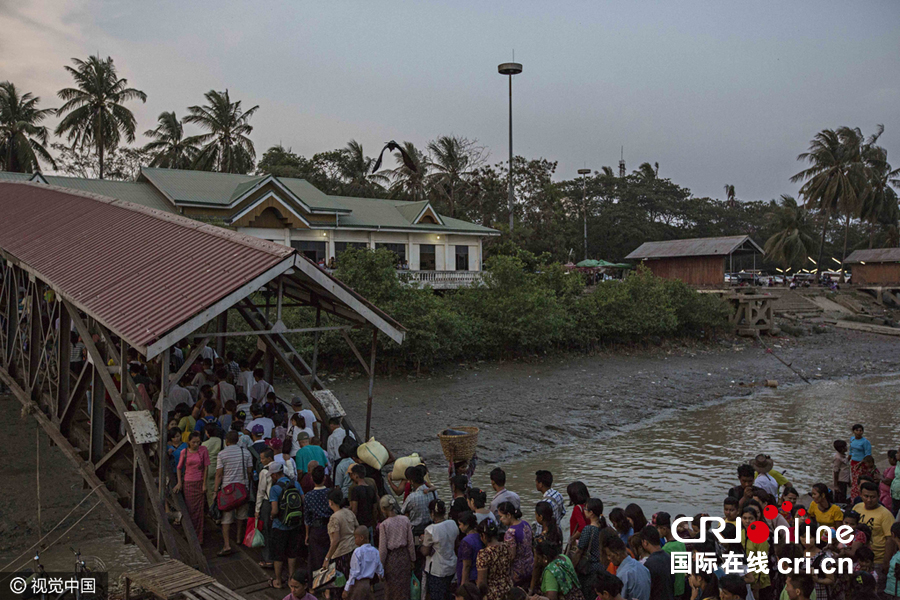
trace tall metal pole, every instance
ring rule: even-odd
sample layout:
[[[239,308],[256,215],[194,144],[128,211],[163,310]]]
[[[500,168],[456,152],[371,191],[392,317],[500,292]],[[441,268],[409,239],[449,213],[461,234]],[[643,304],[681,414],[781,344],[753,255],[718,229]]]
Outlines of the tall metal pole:
[[[582,175],[583,179],[583,224],[584,246],[584,259],[588,261],[588,248],[587,225],[587,216],[586,193],[586,175],[590,173],[590,169],[585,168],[578,170],[578,174]]]
[[[513,181],[513,130],[512,107],[512,75],[508,75],[509,85],[509,151],[508,194],[509,220],[509,225],[510,233],[512,233],[514,228],[514,204]]]
[[[512,76],[522,72],[522,65],[518,63],[513,62],[509,63],[503,63],[498,66],[498,72],[509,77],[509,158],[508,189],[509,229],[512,234],[514,227],[514,202],[513,179],[513,132],[512,109]]]

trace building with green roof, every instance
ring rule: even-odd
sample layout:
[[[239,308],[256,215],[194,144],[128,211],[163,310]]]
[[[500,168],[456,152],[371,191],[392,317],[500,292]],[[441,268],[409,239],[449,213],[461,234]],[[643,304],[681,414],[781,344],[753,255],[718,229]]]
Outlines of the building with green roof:
[[[451,288],[470,283],[478,277],[483,258],[482,245],[484,238],[500,234],[494,229],[441,215],[426,201],[416,202],[327,195],[304,179],[155,168],[142,168],[136,182],[128,182],[5,172],[0,172],[0,180],[29,180],[98,194],[228,227],[250,235],[295,247],[314,262],[328,264],[348,247],[387,248],[397,254],[399,266],[410,273],[413,279],[436,288]]]

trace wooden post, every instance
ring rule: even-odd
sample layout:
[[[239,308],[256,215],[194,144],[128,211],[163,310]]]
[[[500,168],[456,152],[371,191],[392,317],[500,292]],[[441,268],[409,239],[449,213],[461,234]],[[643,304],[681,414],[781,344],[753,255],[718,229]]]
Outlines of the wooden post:
[[[33,400],[39,399],[39,391],[36,386],[37,376],[43,344],[43,340],[40,334],[41,328],[41,322],[39,288],[37,281],[29,286],[31,295],[30,300],[29,329],[29,351],[28,378],[29,392]]]
[[[365,440],[370,439],[371,429],[371,419],[373,402],[375,363],[377,343],[378,329],[373,326],[373,333],[371,351],[370,357],[369,376],[368,394],[367,401],[366,428]]]
[[[105,364],[97,366],[96,359],[92,359],[92,377],[90,414],[90,433],[91,445],[89,453],[89,461],[96,464],[104,455],[105,414],[106,410],[105,389],[104,381],[100,375],[99,369],[106,368]],[[103,351],[98,348],[98,353]]]
[[[40,473],[41,464],[40,463],[40,429],[36,427],[36,484],[37,506],[38,536],[39,538],[43,536],[41,508],[41,496]]]
[[[157,491],[160,504],[165,504],[167,484],[166,479],[168,461],[167,452],[167,433],[166,428],[168,416],[165,409],[166,401],[170,387],[169,376],[170,358],[171,348],[166,348],[161,355],[161,377],[158,424],[159,428],[159,439],[157,445],[157,453],[159,461],[158,468],[158,474],[159,486]],[[160,527],[157,523],[157,549],[161,549],[163,543]]]
[[[314,335],[314,346],[311,364],[311,371],[312,379],[315,380],[317,373],[317,360],[320,335],[320,331],[317,330]],[[316,309],[316,318],[315,327],[318,329],[321,325],[321,306],[317,304]]]
[[[218,332],[224,333],[228,331],[228,312],[227,310],[217,316],[217,324],[216,324]],[[226,337],[219,337],[216,341],[216,352],[218,356],[224,358],[226,350]]]

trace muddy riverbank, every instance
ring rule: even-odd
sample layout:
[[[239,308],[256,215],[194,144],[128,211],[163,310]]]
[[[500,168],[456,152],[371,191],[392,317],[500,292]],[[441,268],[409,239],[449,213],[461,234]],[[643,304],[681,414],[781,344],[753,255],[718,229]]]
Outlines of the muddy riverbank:
[[[591,356],[554,357],[526,362],[491,363],[463,366],[422,378],[386,378],[376,380],[372,432],[398,455],[416,451],[437,464],[444,464],[436,434],[445,427],[472,424],[481,428],[478,453],[483,461],[492,463],[578,441],[590,442],[602,433],[634,424],[665,410],[689,407],[722,397],[749,395],[766,379],[777,380],[780,385],[807,384],[750,338],[729,337],[710,344],[674,344],[626,352],[622,350]],[[899,338],[829,328],[827,332],[799,337],[765,338],[772,350],[811,380],[900,371],[900,342]],[[366,380],[335,379],[333,387],[359,430],[365,425]]]

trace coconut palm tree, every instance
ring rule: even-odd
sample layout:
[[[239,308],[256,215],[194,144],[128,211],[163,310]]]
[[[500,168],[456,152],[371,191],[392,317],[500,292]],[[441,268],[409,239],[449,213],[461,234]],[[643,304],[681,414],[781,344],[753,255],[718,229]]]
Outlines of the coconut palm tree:
[[[154,140],[144,146],[143,151],[152,154],[152,159],[149,166],[154,167],[174,169],[189,169],[200,152],[197,137],[184,137],[183,123],[179,120],[174,112],[164,112],[159,115],[157,128],[144,132],[145,136]]]
[[[659,165],[657,161],[653,166],[649,162],[645,162],[640,165],[636,171],[641,176],[645,179],[649,181],[656,179],[658,176]]]
[[[843,127],[837,131],[829,129],[818,132],[811,142],[808,151],[799,155],[797,159],[809,163],[810,167],[790,177],[792,182],[805,181],[799,192],[809,209],[817,209],[823,216],[822,233],[819,248],[817,265],[821,265],[828,222],[833,215],[843,213],[849,215],[858,209],[861,185],[865,179],[863,166],[860,157],[860,143],[862,136],[858,131]]]
[[[724,187],[726,194],[726,203],[730,208],[734,208],[736,205],[735,187],[731,184],[726,184]]]
[[[40,99],[29,92],[20,95],[13,82],[5,81],[0,84],[0,157],[7,171],[26,172],[40,171],[39,157],[47,162],[55,169],[55,162],[45,147],[48,140],[48,128],[39,124],[42,120],[54,113],[54,109],[37,109]]]
[[[411,169],[403,160],[399,151],[394,154],[399,166],[389,172],[393,182],[390,188],[393,194],[404,195],[415,201],[425,200],[428,192],[427,180],[428,174],[427,157],[410,142],[403,142],[403,148],[415,169]]]
[[[869,248],[873,248],[875,229],[877,225],[887,226],[896,225],[900,215],[900,208],[897,193],[893,186],[899,184],[900,169],[893,169],[887,159],[887,150],[877,145],[877,141],[884,131],[884,125],[879,125],[875,133],[868,138],[862,149],[862,159],[867,170],[868,184],[865,195],[860,199],[860,218],[869,223]]]
[[[259,108],[258,104],[244,112],[240,100],[232,102],[227,89],[223,92],[212,90],[203,95],[207,101],[206,105],[188,107],[189,115],[184,118],[183,122],[197,124],[209,132],[190,138],[204,145],[194,160],[192,167],[199,170],[246,174],[252,169],[255,159],[255,151],[252,141],[247,137],[253,130],[248,121]]]
[[[123,136],[129,142],[134,142],[136,121],[132,112],[122,104],[127,101],[137,99],[146,102],[146,93],[128,86],[127,78],[119,78],[112,58],[102,59],[98,56],[91,56],[85,61],[73,58],[74,67],[66,66],[66,70],[72,75],[77,87],[60,89],[58,96],[66,102],[56,112],[65,116],[54,131],[58,135],[66,135],[72,146],[92,146],[96,148],[99,164],[99,179],[104,178],[104,153],[117,147]]]
[[[373,193],[375,189],[380,188],[389,181],[389,177],[384,172],[370,173],[377,159],[365,155],[362,144],[352,138],[345,148],[340,150],[343,159],[339,167],[339,176],[347,183],[350,194],[365,195]]]
[[[446,202],[447,210],[450,217],[455,217],[459,202],[463,197],[469,182],[478,168],[483,164],[483,151],[477,146],[475,141],[456,136],[441,136],[427,145],[429,156],[427,163],[432,172],[428,179],[429,186],[433,194]]]
[[[814,226],[808,210],[802,206],[790,195],[782,195],[780,204],[772,203],[772,208],[768,216],[775,232],[765,243],[764,248],[766,255],[784,267],[795,266],[809,255],[815,243],[813,230]]]

